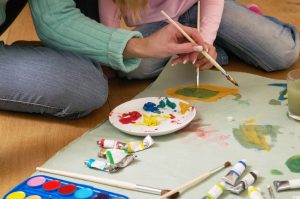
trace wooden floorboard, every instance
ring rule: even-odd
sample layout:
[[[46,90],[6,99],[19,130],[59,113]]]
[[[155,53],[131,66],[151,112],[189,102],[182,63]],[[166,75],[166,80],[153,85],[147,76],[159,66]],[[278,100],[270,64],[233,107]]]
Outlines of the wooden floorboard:
[[[25,179],[33,173],[36,167],[42,164],[46,161],[54,154],[70,142],[78,137],[91,128],[95,127],[97,124],[106,119],[111,109],[123,102],[127,101],[144,89],[150,84],[152,80],[140,81],[131,81],[124,79],[114,79],[109,82],[110,92],[108,102],[101,108],[95,111],[88,116],[78,120],[71,121],[47,118],[42,116],[37,115],[7,112],[0,112],[0,138],[1,142],[0,147],[0,197],[18,183]],[[266,15],[274,15],[285,21],[295,24],[300,29],[300,9],[299,0],[270,0],[266,1],[256,0],[245,0],[242,2],[254,2],[258,4]],[[1,36],[0,39],[10,44],[18,40],[39,40],[34,30],[28,5],[6,33]],[[287,71],[283,71],[272,73],[268,73],[254,68],[243,63],[237,58],[231,58],[230,63],[226,68],[230,70],[248,72],[264,76],[280,79],[285,79]],[[300,60],[295,63],[292,68],[300,68]]]

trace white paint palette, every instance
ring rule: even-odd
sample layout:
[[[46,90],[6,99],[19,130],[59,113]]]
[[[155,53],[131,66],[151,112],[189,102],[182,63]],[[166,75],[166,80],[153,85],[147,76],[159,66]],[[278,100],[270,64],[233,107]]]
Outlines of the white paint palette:
[[[151,135],[152,136],[158,136],[172,133],[177,131],[183,128],[189,124],[193,120],[196,115],[196,109],[186,101],[174,98],[158,97],[148,97],[146,98],[141,98],[132,100],[124,103],[118,106],[110,113],[109,118],[110,123],[115,127],[121,131],[132,135],[141,136]],[[161,101],[165,102],[166,106],[158,109],[160,113],[151,112],[143,110],[144,105],[149,102],[159,105]],[[168,106],[166,102],[168,99],[172,103],[177,105],[174,109]],[[181,112],[182,108],[182,104],[190,106],[185,113]]]

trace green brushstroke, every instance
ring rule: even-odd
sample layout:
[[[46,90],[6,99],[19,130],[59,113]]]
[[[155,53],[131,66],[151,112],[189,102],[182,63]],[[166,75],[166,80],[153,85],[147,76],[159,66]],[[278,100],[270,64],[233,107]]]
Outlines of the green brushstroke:
[[[272,169],[271,172],[272,175],[283,175],[283,171],[282,173],[281,171],[276,169]]]
[[[238,102],[238,104],[244,105],[248,105],[249,107],[250,103],[249,100],[244,100],[240,99],[243,97],[239,94],[236,94],[234,99],[233,100]]]
[[[296,155],[291,157],[285,162],[287,163],[285,163],[287,167],[288,167],[290,171],[296,173],[300,173],[300,155]]]
[[[270,105],[281,105],[281,101],[275,99],[271,99],[269,102]]]
[[[219,94],[219,92],[217,91],[210,90],[202,88],[183,88],[178,90],[174,93],[188,97],[194,97],[202,99],[204,99],[208,98],[213,97]]]
[[[272,145],[276,142],[277,134],[282,132],[279,131],[280,126],[266,125],[240,125],[239,129],[238,127],[233,129],[233,133],[235,138],[243,147],[251,149],[263,150],[270,151]],[[269,137],[271,139],[266,139]]]

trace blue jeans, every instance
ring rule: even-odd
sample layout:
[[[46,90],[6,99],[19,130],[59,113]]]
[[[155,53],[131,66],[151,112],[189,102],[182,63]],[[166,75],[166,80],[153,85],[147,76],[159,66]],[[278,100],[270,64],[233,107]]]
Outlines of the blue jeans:
[[[228,62],[228,52],[233,53],[234,54],[247,63],[268,72],[286,69],[294,63],[299,57],[299,53],[300,45],[298,32],[294,26],[280,21],[272,17],[264,16],[259,15],[251,11],[242,5],[232,0],[225,0],[224,10],[220,26],[215,43],[216,49],[218,54],[217,58],[217,62],[222,65],[226,65]],[[164,59],[144,59],[138,69],[127,74],[128,79],[134,78],[138,79],[151,78],[157,76],[161,71],[170,58],[166,58]],[[187,26],[196,27],[197,15],[197,6],[195,5],[179,18],[179,22]],[[135,28],[139,31],[146,37],[166,25],[165,21],[147,24]]]
[[[1,41],[0,46],[0,110],[4,110],[42,114],[56,117],[72,119],[78,118],[86,115],[97,108],[103,105],[107,99],[108,93],[108,86],[107,81],[98,64],[95,64],[91,61],[83,58],[71,53],[53,50],[48,48],[39,46],[34,47],[11,45],[13,46],[6,46]]]

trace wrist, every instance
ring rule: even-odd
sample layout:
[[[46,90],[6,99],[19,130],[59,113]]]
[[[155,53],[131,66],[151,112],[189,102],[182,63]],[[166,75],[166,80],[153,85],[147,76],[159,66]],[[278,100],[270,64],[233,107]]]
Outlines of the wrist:
[[[128,40],[127,44],[124,50],[123,55],[124,58],[145,58],[150,57],[150,56],[147,51],[147,44],[146,39],[142,38],[133,38],[129,40]]]

